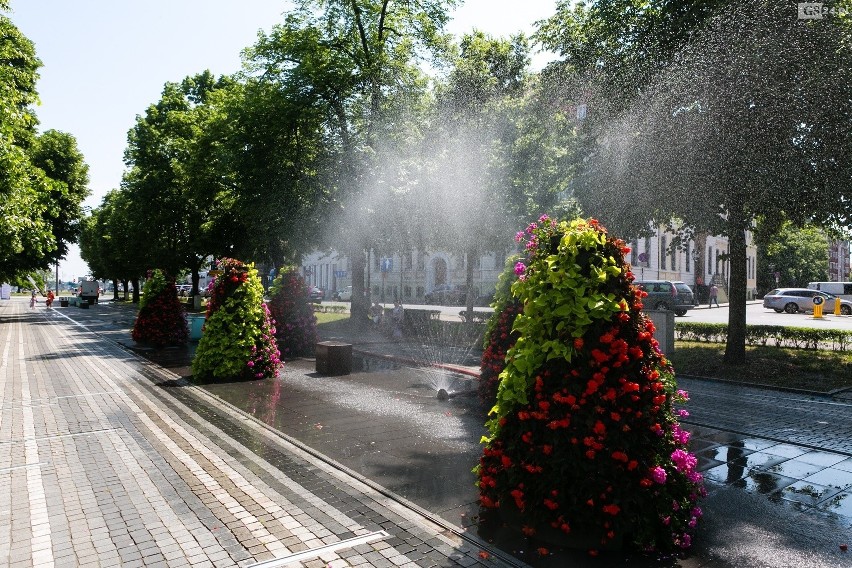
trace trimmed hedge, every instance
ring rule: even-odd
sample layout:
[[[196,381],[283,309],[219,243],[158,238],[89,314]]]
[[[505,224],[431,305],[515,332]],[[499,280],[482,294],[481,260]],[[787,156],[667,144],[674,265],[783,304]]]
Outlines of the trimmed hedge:
[[[766,325],[746,325],[746,344],[753,346],[769,346],[808,349],[812,350],[823,349],[838,351],[849,351],[852,347],[852,331],[833,329],[819,329]],[[711,343],[725,343],[727,339],[728,324],[688,322],[678,322],[675,327],[675,336],[677,340]]]

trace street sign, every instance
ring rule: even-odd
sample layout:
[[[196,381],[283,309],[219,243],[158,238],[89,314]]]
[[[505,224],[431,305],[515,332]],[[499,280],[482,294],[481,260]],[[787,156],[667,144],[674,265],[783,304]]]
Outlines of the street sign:
[[[393,265],[393,258],[381,258],[380,263],[381,272],[385,273],[386,272],[391,272]]]
[[[641,262],[647,262],[648,258],[648,254],[644,252],[638,255],[638,260]]]
[[[334,276],[337,278],[345,278],[347,275],[347,271],[343,270],[336,270],[338,271],[334,271]]]

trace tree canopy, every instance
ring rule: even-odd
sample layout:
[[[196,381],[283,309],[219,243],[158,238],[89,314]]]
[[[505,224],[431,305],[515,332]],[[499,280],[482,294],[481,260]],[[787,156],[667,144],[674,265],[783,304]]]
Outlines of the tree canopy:
[[[731,304],[726,362],[741,363],[745,360],[746,234],[754,229],[756,217],[766,220],[765,228],[785,219],[828,226],[849,225],[852,172],[849,86],[852,76],[848,23],[840,19],[803,22],[795,18],[795,9],[758,2],[730,3],[630,2],[600,1],[571,10],[565,5],[541,37],[566,55],[560,65],[590,77],[582,96],[589,106],[589,117],[583,125],[584,144],[578,155],[576,194],[586,212],[599,218],[621,235],[636,235],[651,222],[663,224],[681,223],[687,234],[702,232],[728,236],[731,260],[730,289]],[[616,25],[618,16],[645,23],[634,26]],[[615,55],[594,56],[605,43]],[[624,69],[653,69],[653,74],[638,75]],[[565,21],[566,35],[554,33],[559,21]],[[673,20],[664,14],[683,14],[686,20]],[[611,96],[613,85],[620,85],[620,96]],[[650,58],[653,62],[636,63],[636,58]],[[823,54],[816,61],[808,55],[814,53]],[[652,34],[641,33],[650,24]],[[695,23],[688,31],[683,24]]]
[[[38,122],[32,107],[38,102],[36,83],[41,62],[36,56],[34,44],[22,34],[7,16],[0,14],[0,211],[3,221],[0,225],[0,281],[14,280],[21,274],[44,268],[66,255],[68,243],[75,242],[79,230],[78,225],[82,216],[81,203],[88,193],[87,168],[72,136],[52,130],[39,135],[36,129]],[[8,10],[8,3],[0,1],[0,10]]]

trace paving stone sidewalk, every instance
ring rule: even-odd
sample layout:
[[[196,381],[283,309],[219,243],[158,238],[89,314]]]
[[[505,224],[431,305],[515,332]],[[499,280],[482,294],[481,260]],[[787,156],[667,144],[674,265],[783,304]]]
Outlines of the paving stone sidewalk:
[[[73,326],[58,311],[30,310],[26,298],[0,302],[0,564],[13,567],[46,566],[260,566],[342,567],[347,566],[493,566],[524,565],[468,535],[462,536],[351,475],[314,458],[300,446],[159,367],[146,362],[95,333]],[[168,389],[179,386],[182,397],[171,397]]]

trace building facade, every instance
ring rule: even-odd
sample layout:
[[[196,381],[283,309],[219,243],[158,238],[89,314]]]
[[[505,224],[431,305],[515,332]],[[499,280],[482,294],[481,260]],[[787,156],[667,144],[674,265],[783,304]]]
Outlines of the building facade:
[[[828,269],[828,280],[838,282],[847,282],[852,281],[852,269],[850,266],[850,245],[849,241],[832,241],[830,240],[828,244],[828,254],[829,258]]]
[[[713,282],[720,288],[720,301],[726,301],[730,271],[729,247],[726,237],[702,236],[687,242],[683,247],[672,249],[671,244],[675,236],[659,226],[651,237],[633,239],[626,260],[631,264],[636,280],[663,280],[682,281],[695,289]],[[399,299],[404,303],[423,304],[425,295],[439,287],[460,288],[466,284],[468,258],[464,255],[441,251],[414,250],[385,255],[370,251],[368,255],[369,270],[365,271],[368,287],[374,301],[389,302]],[[343,290],[352,285],[350,260],[338,251],[318,252],[303,257],[301,270],[309,284],[326,290],[326,299],[330,299],[336,290]],[[489,252],[469,260],[473,263],[473,297],[492,294],[507,257],[513,250],[507,253]],[[747,234],[747,299],[753,299],[756,293],[756,248],[753,243],[752,234]]]

